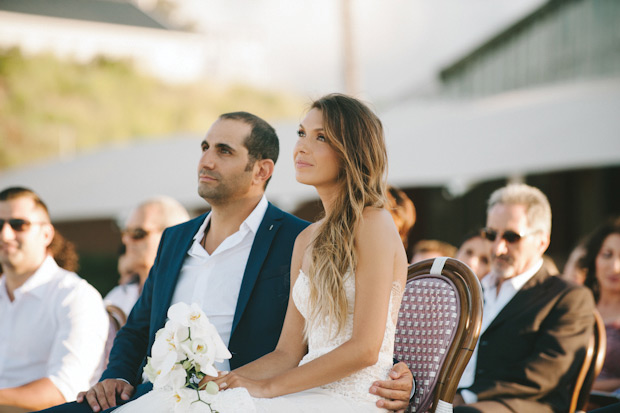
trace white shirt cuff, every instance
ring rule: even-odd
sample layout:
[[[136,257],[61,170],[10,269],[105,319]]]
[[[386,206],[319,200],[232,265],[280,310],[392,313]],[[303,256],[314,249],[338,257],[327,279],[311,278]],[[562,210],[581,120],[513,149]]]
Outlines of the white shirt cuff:
[[[464,389],[460,391],[461,395],[466,404],[470,404],[475,403],[478,401],[477,395],[469,390]]]

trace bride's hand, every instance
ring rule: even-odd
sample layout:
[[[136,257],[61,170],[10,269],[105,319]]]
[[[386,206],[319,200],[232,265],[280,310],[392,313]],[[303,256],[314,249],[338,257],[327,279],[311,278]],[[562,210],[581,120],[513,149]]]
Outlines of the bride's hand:
[[[205,375],[201,380],[199,383],[199,389],[204,389],[208,382],[212,381],[216,381],[219,376],[220,377],[222,377],[230,373],[223,371],[218,371],[218,377],[213,377],[214,376]]]
[[[234,372],[231,372],[226,374],[220,374],[217,379],[213,380],[218,384],[220,390],[242,387],[247,389],[251,396],[259,398],[268,398],[276,396],[270,392],[268,382],[267,380],[253,380],[242,376]]]

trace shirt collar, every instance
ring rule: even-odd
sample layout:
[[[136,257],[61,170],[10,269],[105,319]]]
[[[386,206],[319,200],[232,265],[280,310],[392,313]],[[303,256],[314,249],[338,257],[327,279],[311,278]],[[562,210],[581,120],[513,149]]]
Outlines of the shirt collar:
[[[43,298],[46,290],[45,288],[39,288],[50,281],[54,275],[60,268],[51,256],[47,256],[38,269],[27,279],[25,283],[18,288],[13,293],[15,297],[28,293],[38,298]],[[6,285],[4,283],[4,279],[0,284],[2,288],[6,289]]]
[[[268,207],[268,202],[264,194],[261,199],[249,216],[244,220],[240,226],[240,230],[246,228],[254,234],[256,234],[265,214]],[[198,230],[193,239],[196,241],[200,242],[204,235],[206,229],[210,222],[211,214],[209,213]]]
[[[542,258],[534,264],[534,265],[524,272],[516,276],[510,278],[504,281],[504,283],[512,286],[515,291],[519,291],[535,274],[539,271],[543,264],[543,260]],[[486,289],[492,289],[496,288],[497,282],[497,275],[491,271],[487,276],[483,277],[481,281],[481,285]]]
[[[256,234],[265,214],[268,207],[268,203],[265,195],[263,195],[261,199],[255,208],[242,224],[242,226],[245,225],[255,234]]]

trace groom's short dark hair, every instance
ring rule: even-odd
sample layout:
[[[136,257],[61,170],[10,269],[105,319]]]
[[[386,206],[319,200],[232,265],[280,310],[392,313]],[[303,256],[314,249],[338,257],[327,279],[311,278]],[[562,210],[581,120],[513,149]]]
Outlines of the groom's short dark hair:
[[[233,112],[220,115],[220,119],[225,119],[238,120],[244,122],[252,127],[251,133],[246,139],[244,143],[248,150],[251,166],[257,161],[264,159],[271,159],[275,164],[279,154],[279,141],[275,130],[271,125],[261,118],[248,112],[238,111],[240,112]]]

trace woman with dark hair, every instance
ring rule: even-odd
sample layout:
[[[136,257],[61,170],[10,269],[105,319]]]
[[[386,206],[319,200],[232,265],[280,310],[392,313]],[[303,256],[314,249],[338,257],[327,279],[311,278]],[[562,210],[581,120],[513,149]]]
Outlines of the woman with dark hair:
[[[578,264],[586,271],[585,285],[592,290],[597,304],[597,308],[602,317],[606,327],[607,341],[607,350],[604,364],[601,372],[593,386],[594,390],[610,392],[620,392],[620,216],[606,222],[594,231],[587,239],[585,243],[585,255]]]
[[[571,252],[564,266],[561,276],[565,280],[581,285],[585,284],[586,273],[585,269],[581,268],[579,262],[584,258],[586,251],[583,242],[579,242]]]
[[[409,198],[405,192],[393,186],[388,185],[386,194],[387,198],[387,203],[386,207],[392,216],[401,237],[405,250],[408,251],[409,234],[415,223],[416,219],[416,211],[413,201]]]
[[[455,258],[463,262],[469,266],[477,276],[481,280],[490,270],[491,243],[483,236],[481,231],[472,231],[466,235],[457,252]]]

